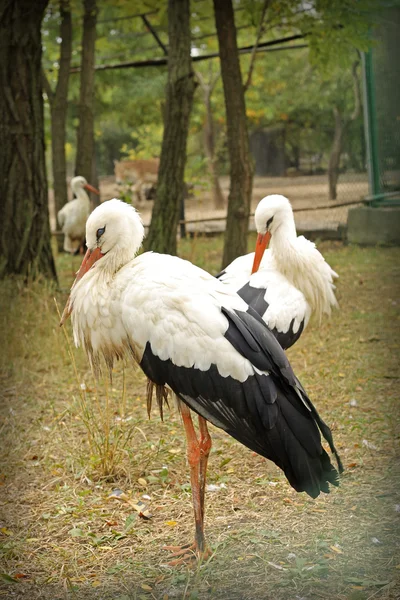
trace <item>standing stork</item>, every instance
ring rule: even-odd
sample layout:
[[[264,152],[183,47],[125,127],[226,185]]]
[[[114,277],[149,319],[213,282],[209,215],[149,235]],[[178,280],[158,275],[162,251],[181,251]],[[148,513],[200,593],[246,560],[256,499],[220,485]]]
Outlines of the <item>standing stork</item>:
[[[100,196],[99,191],[88,183],[83,176],[76,176],[71,181],[71,187],[76,198],[64,205],[57,215],[58,222],[64,234],[64,252],[74,253],[78,251],[85,239],[85,232],[86,222],[90,212],[90,200],[88,195],[85,190],[86,189]]]
[[[324,315],[330,316],[332,308],[338,306],[334,293],[335,287],[333,280],[339,276],[332,270],[314,244],[303,236],[297,236],[292,208],[288,199],[281,195],[268,195],[260,201],[255,212],[255,222],[258,235],[255,252],[238,258],[216,276],[225,284],[236,291],[264,320],[276,337],[283,348],[287,349],[295,343],[308,323],[312,313],[321,321]],[[269,250],[265,250],[269,242]]]
[[[343,469],[333,443],[331,431],[320,417],[294,373],[282,349],[261,318],[244,300],[211,275],[190,263],[177,257],[149,252],[136,256],[145,234],[140,216],[132,206],[115,199],[102,203],[91,213],[86,226],[87,253],[78,272],[61,319],[61,326],[71,313],[75,344],[83,346],[95,371],[99,371],[102,357],[110,370],[114,360],[126,356],[132,357],[156,386],[168,386],[177,396],[186,434],[196,528],[193,549],[199,557],[208,552],[204,536],[204,497],[207,462],[212,443],[207,428],[207,420],[222,429],[247,447],[274,462],[283,470],[291,486],[299,492],[306,491],[313,499],[323,492],[329,493],[329,484],[338,485],[338,473],[321,443],[320,431],[337,457],[339,472]],[[198,439],[191,417],[190,409],[198,414],[200,435]],[[190,548],[183,548],[181,554],[190,553]]]

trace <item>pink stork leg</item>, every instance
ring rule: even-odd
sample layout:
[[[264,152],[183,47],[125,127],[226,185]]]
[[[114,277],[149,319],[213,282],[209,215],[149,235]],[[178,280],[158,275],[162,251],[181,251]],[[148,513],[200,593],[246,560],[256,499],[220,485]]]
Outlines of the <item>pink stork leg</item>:
[[[196,551],[201,554],[205,548],[205,544],[203,522],[204,507],[202,507],[202,503],[200,483],[201,448],[198,440],[189,409],[184,403],[181,403],[181,413],[187,440],[187,453],[190,470],[190,474],[195,522],[195,541]]]
[[[200,466],[199,470],[200,484],[200,496],[201,506],[203,521],[204,523],[204,503],[206,483],[206,479],[208,459],[211,449],[212,443],[211,438],[208,431],[207,422],[203,417],[199,416],[198,418],[200,433],[200,440],[199,444],[200,448]]]
[[[186,545],[182,547],[167,546],[164,548],[175,551],[173,555],[180,558],[168,563],[174,566],[193,558],[195,552],[198,557],[206,557],[211,554],[206,544],[204,534],[204,502],[206,475],[208,458],[211,447],[211,440],[205,419],[199,416],[199,421],[200,439],[198,439],[196,433],[193,423],[190,410],[183,402],[179,402],[179,405],[187,440],[187,453],[190,470],[190,474],[195,521],[195,543],[191,545]]]

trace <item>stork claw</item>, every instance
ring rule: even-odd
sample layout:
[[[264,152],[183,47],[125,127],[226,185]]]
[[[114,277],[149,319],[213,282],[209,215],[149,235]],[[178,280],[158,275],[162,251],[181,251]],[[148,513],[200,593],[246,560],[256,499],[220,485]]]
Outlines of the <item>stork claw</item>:
[[[200,551],[195,543],[191,544],[187,544],[180,546],[164,546],[163,549],[168,550],[172,552],[171,557],[175,558],[167,563],[168,566],[178,566],[182,564],[192,563],[195,559],[202,561],[209,558],[212,554],[211,550],[207,545],[204,550]]]

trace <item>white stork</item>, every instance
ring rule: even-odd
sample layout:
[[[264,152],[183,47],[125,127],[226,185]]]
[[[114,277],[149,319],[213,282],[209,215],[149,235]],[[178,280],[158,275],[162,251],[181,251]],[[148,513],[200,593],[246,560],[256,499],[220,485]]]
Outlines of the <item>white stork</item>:
[[[237,258],[216,277],[236,291],[264,320],[285,350],[295,343],[308,323],[313,313],[320,322],[324,314],[329,316],[333,307],[338,307],[334,292],[335,288],[333,280],[339,276],[326,262],[314,244],[303,236],[297,236],[292,208],[288,199],[281,195],[268,195],[260,201],[255,212],[255,223],[258,234],[255,252]],[[265,250],[269,242],[269,250]]]
[[[328,427],[322,420],[293,372],[284,352],[262,319],[233,291],[203,270],[180,258],[149,252],[136,256],[145,234],[140,216],[132,206],[114,199],[102,204],[90,214],[86,227],[86,240],[88,249],[74,283],[61,320],[61,326],[71,312],[75,344],[83,346],[95,371],[100,368],[101,356],[111,370],[114,360],[127,356],[133,358],[156,386],[167,386],[177,395],[186,435],[196,527],[194,550],[199,556],[207,554],[203,528],[206,467],[211,445],[207,421],[222,429],[247,447],[274,462],[283,470],[291,486],[299,492],[305,491],[315,499],[321,491],[329,493],[329,484],[338,485],[338,475],[321,443],[321,431],[337,459],[340,472],[342,467]],[[189,409],[198,413],[200,435],[198,440]],[[183,547],[181,555],[191,551]]]
[[[64,234],[64,251],[71,253],[75,253],[79,249],[85,238],[85,232],[86,222],[90,212],[90,200],[88,194],[84,191],[86,189],[100,196],[99,191],[88,183],[85,178],[81,176],[76,176],[71,181],[71,187],[76,198],[64,205],[57,215],[58,222]]]

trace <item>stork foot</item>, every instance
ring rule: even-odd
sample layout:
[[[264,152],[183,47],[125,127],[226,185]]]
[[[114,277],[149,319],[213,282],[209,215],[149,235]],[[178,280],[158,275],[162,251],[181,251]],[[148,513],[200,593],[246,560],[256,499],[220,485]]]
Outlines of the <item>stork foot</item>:
[[[199,550],[195,542],[191,544],[186,544],[182,546],[164,546],[163,549],[167,550],[172,552],[171,556],[174,559],[168,562],[168,566],[178,566],[184,564],[188,564],[193,562],[197,560],[202,561],[208,559],[212,554],[211,550],[207,545],[203,550]]]

